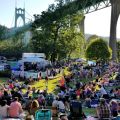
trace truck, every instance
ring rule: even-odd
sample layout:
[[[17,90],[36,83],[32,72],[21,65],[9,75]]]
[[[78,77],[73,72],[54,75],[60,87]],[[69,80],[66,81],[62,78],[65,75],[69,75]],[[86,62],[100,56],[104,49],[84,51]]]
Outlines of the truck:
[[[3,57],[5,56],[0,56],[0,71],[3,71],[10,70],[10,66],[11,65],[7,64],[7,58]]]
[[[46,57],[44,53],[23,53],[22,58],[22,59],[18,61],[18,69],[16,69],[12,70],[12,75],[14,75],[16,77],[20,77],[24,78],[29,79],[29,78],[38,79],[40,76],[38,75],[42,75],[41,76],[41,77],[45,77],[48,75],[46,75],[47,73],[45,69],[50,63],[50,61],[46,60]]]

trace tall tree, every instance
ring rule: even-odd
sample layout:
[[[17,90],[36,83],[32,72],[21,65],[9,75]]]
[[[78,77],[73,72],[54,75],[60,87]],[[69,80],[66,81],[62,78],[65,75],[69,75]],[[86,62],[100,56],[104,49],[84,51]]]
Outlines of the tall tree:
[[[2,40],[5,35],[5,33],[8,29],[8,28],[2,25],[0,25],[0,40]]]
[[[80,47],[80,43],[84,43],[84,38],[80,32],[77,28],[78,25],[83,16],[79,13],[71,15],[68,15],[63,18],[60,18],[60,17],[63,13],[63,12],[60,8],[59,11],[58,10],[57,14],[53,15],[53,12],[61,6],[60,2],[56,7],[54,4],[53,4],[49,6],[48,11],[44,12],[42,12],[42,15],[34,22],[33,27],[33,38],[31,41],[31,46],[35,52],[44,52],[53,62],[57,58],[67,57],[67,55],[71,56],[70,55],[76,48]],[[35,28],[39,28],[39,30],[37,29]]]

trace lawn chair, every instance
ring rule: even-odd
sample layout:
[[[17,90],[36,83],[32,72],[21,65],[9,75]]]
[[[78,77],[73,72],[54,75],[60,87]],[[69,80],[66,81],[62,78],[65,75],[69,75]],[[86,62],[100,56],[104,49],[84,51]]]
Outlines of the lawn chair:
[[[47,109],[41,109],[43,110],[40,109],[36,111],[35,116],[35,120],[51,120],[52,115],[51,114],[51,110]]]

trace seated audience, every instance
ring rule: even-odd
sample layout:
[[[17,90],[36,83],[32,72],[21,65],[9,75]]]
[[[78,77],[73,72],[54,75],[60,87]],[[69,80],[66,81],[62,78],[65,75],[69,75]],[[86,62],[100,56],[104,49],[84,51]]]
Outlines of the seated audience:
[[[31,104],[30,109],[30,114],[34,116],[35,116],[35,112],[39,109],[39,104],[37,100],[35,99],[34,99]]]
[[[115,117],[118,115],[118,104],[116,100],[111,100],[110,104],[111,114],[114,118]]]
[[[7,101],[6,100],[2,100],[1,102],[0,100],[0,117],[4,118],[7,117],[8,117],[8,112],[9,106],[7,105]]]
[[[111,113],[109,105],[107,104],[104,98],[100,98],[100,103],[97,107],[96,109],[97,113],[97,116],[100,120],[107,119],[109,120],[111,117]]]
[[[82,117],[86,117],[83,115],[82,106],[82,105],[80,101],[78,100],[76,95],[74,93],[73,98],[73,99],[70,103],[70,113],[69,120],[78,120],[84,118]]]
[[[15,97],[13,102],[10,104],[9,111],[9,116],[13,118],[19,118],[20,116],[21,113],[22,115],[23,111],[22,106],[20,102],[18,101],[18,97]]]

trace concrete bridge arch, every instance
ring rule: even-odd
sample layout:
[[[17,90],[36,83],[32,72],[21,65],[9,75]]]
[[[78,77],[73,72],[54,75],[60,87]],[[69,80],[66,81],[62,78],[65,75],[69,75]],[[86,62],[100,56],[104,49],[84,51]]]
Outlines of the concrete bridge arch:
[[[17,26],[17,21],[19,17],[21,17],[23,21],[23,25],[25,25],[25,9],[19,8],[15,8],[15,29]]]

